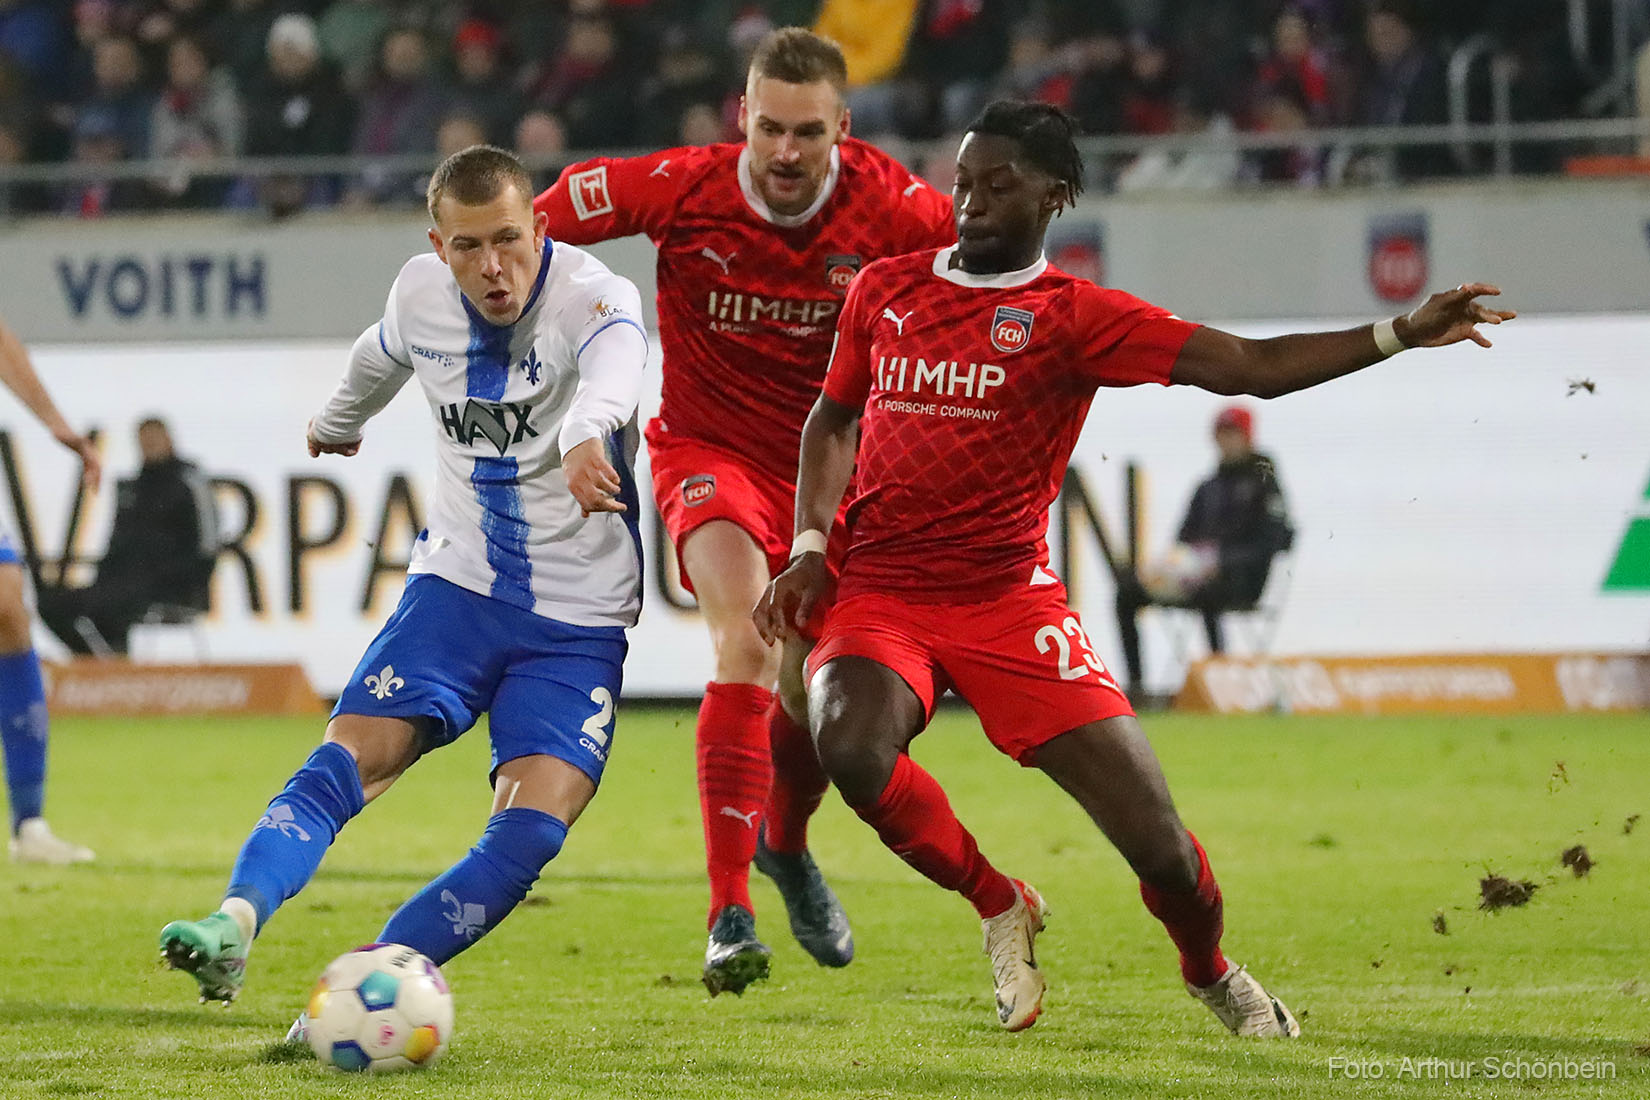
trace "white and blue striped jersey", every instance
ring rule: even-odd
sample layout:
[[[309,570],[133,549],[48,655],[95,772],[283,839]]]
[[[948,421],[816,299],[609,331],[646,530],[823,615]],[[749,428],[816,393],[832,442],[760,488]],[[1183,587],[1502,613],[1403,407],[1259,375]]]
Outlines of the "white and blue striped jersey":
[[[467,589],[556,620],[580,626],[633,626],[639,613],[642,578],[637,496],[630,461],[634,454],[634,419],[647,351],[638,292],[632,284],[577,247],[546,241],[538,280],[518,321],[505,327],[492,324],[463,296],[445,263],[434,253],[417,255],[404,266],[391,290],[383,319],[356,340],[345,377],[309,430],[320,442],[345,443],[360,439],[365,422],[384,407],[408,378],[417,376],[428,401],[437,438],[437,473],[428,526],[414,545],[408,572],[433,574]],[[621,480],[625,512],[583,515],[562,473],[562,454],[591,437],[603,439]]]

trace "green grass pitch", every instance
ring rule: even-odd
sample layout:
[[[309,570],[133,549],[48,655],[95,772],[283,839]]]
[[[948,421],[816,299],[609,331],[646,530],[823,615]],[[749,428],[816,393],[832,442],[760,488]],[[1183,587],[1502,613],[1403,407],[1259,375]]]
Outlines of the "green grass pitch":
[[[704,901],[689,711],[630,709],[622,714],[606,785],[525,907],[447,969],[457,1000],[457,1035],[444,1063],[429,1073],[356,1079],[284,1055],[277,1044],[319,970],[335,954],[373,937],[392,908],[474,841],[487,809],[485,737],[478,731],[423,762],[344,833],[315,882],[273,920],[252,955],[246,991],[232,1010],[197,1005],[188,977],[158,969],[155,937],[164,921],[213,909],[243,833],[320,734],[319,721],[57,721],[48,812],[62,833],[99,850],[95,866],[60,870],[0,864],[0,1097],[516,1097],[901,1097],[1650,1096],[1650,717],[1479,719],[1146,719],[1184,817],[1208,847],[1227,900],[1227,950],[1293,1006],[1306,1032],[1298,1043],[1237,1042],[1180,989],[1169,942],[1140,904],[1132,876],[1091,825],[1047,780],[994,754],[967,714],[947,712],[915,746],[996,863],[1041,888],[1053,910],[1037,954],[1051,984],[1042,1021],[1019,1036],[999,1033],[973,912],[908,869],[832,796],[814,825],[814,848],[853,918],[859,957],[843,972],[817,968],[790,939],[776,894],[758,879],[759,928],[775,951],[773,979],[742,997],[708,998],[699,983]],[[1530,905],[1493,914],[1477,910],[1478,880],[1488,870],[1540,885]],[[1585,880],[1560,867],[1559,852],[1580,842],[1597,863]]]

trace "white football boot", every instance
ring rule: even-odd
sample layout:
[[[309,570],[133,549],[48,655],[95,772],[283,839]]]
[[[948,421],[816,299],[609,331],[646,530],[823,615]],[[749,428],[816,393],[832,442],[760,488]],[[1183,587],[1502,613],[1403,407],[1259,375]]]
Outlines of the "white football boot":
[[[1034,952],[1034,938],[1044,928],[1047,908],[1039,893],[1026,883],[1013,879],[1016,893],[1013,905],[1002,914],[982,921],[984,951],[990,956],[993,972],[998,1020],[1004,1030],[1017,1031],[1030,1027],[1040,1015],[1046,982],[1036,963]]]
[[[16,834],[8,843],[8,852],[13,862],[46,864],[61,866],[94,861],[95,853],[87,847],[67,841],[56,836],[42,817],[32,817],[21,822]]]
[[[1186,986],[1191,995],[1206,1005],[1229,1030],[1238,1036],[1262,1038],[1294,1038],[1300,1035],[1299,1024],[1284,1004],[1269,994],[1245,967],[1232,965],[1216,983],[1208,987]]]

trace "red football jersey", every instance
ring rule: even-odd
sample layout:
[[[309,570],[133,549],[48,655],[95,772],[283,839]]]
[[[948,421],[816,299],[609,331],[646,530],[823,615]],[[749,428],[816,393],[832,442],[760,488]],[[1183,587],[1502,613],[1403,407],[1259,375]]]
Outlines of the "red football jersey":
[[[773,213],[754,189],[743,144],[671,149],[632,159],[598,158],[571,166],[534,204],[549,216],[549,236],[578,245],[645,232],[657,247],[658,314],[663,353],[663,401],[654,428],[733,450],[789,484],[795,481],[801,428],[823,382],[836,320],[849,282],[861,268],[877,259],[945,245],[955,240],[951,200],[880,151],[862,142],[847,139],[836,148],[831,174],[814,207],[792,218]]]
[[[823,392],[837,402],[863,409],[853,498],[847,511],[851,538],[841,577],[840,597],[876,590],[923,602],[965,602],[1037,582],[1047,561],[1047,517],[1097,387],[1168,382],[1174,362],[1195,326],[1126,293],[1096,286],[1040,261],[1024,271],[977,277],[949,267],[954,247],[887,260],[868,267],[850,288]]]

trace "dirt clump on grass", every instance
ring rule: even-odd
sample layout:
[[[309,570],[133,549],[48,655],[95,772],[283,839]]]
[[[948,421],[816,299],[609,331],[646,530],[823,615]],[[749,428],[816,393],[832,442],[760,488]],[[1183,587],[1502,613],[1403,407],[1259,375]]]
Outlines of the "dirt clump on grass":
[[[1578,844],[1563,851],[1560,857],[1561,865],[1570,869],[1576,878],[1582,878],[1587,876],[1596,864],[1584,845]]]
[[[1490,874],[1480,879],[1480,909],[1493,912],[1512,907],[1518,907],[1528,904],[1538,888],[1537,884],[1529,880],[1514,881],[1498,874]]]

